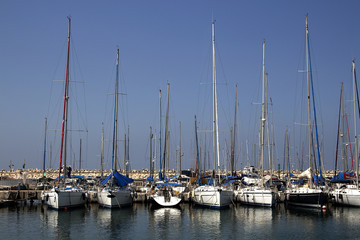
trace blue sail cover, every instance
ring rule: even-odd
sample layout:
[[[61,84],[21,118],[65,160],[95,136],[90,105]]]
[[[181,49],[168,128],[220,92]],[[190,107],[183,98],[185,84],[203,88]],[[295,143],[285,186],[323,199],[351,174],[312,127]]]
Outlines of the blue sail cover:
[[[128,184],[133,182],[134,180],[125,176],[121,174],[116,171],[113,171],[107,178],[102,181],[101,182],[102,185],[105,185],[114,175],[115,183],[116,185],[120,186],[124,186],[128,185]]]
[[[146,180],[147,181],[154,181],[153,177],[149,176]]]
[[[333,176],[332,181],[333,182],[344,182],[354,180],[355,178],[354,174],[349,172],[339,172],[337,175]]]

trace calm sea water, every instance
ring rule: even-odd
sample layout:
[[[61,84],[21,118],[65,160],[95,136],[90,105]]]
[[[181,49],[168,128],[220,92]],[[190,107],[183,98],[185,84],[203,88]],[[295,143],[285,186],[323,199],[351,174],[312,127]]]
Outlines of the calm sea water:
[[[348,208],[332,207],[325,211],[320,210],[292,208],[286,208],[282,205],[272,209],[259,207],[232,206],[228,209],[220,210],[214,210],[194,207],[186,203],[177,208],[163,208],[155,209],[149,204],[135,204],[129,208],[111,210],[99,208],[97,204],[91,204],[84,208],[65,211],[59,211],[53,210],[39,204],[23,206],[0,208],[0,233],[1,239],[78,239],[194,239],[329,239],[359,238],[360,226],[360,208]]]

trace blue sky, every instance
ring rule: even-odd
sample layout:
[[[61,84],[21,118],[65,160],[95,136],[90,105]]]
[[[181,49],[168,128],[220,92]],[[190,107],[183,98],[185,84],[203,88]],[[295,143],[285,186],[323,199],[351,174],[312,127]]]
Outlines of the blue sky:
[[[52,103],[61,100],[62,83],[52,81],[63,79],[65,74],[65,56],[67,32],[67,15],[72,17],[72,47],[75,51],[72,70],[79,69],[73,80],[86,82],[77,85],[80,93],[84,94],[84,121],[89,133],[84,139],[83,168],[99,169],[101,122],[105,124],[106,138],[110,138],[112,106],[112,92],[115,76],[114,69],[116,49],[120,49],[122,91],[128,94],[121,98],[124,106],[121,116],[120,136],[124,135],[125,127],[130,126],[130,160],[133,169],[148,168],[149,127],[159,130],[159,89],[163,90],[163,113],[165,113],[166,85],[170,82],[170,94],[171,168],[175,168],[175,154],[179,136],[178,124],[182,123],[183,168],[194,167],[194,114],[198,117],[200,130],[209,129],[211,125],[211,87],[200,83],[211,82],[211,21],[216,18],[216,41],[217,75],[219,86],[219,118],[221,133],[221,148],[225,150],[225,143],[229,146],[229,129],[233,124],[235,91],[233,86],[238,85],[238,167],[244,163],[245,141],[255,144],[258,130],[259,106],[253,103],[261,101],[261,77],[262,41],[266,39],[266,70],[269,74],[269,96],[273,99],[272,114],[278,162],[283,163],[284,136],[286,127],[293,127],[295,122],[303,121],[297,117],[302,110],[298,107],[302,92],[303,74],[297,70],[304,69],[305,15],[309,14],[309,24],[316,96],[323,137],[324,164],[326,169],[332,169],[335,156],[335,152],[340,83],[344,82],[348,101],[351,100],[351,61],[360,56],[359,1],[158,1],[0,1],[0,77],[1,81],[0,96],[0,169],[7,169],[11,159],[16,168],[21,168],[25,158],[26,167],[41,168],[44,132],[44,116],[49,117],[49,128],[56,129],[60,116],[56,115],[61,106]],[[296,130],[292,130],[292,155],[299,147]],[[59,160],[55,150],[59,144],[54,142],[52,159],[54,168]],[[74,138],[73,155],[78,159],[78,138]],[[110,169],[110,155],[106,153],[105,167]],[[209,133],[207,137],[208,150],[212,146]],[[204,144],[204,134],[200,133],[199,137]],[[54,138],[49,135],[48,143]],[[299,127],[304,134],[306,129]]]

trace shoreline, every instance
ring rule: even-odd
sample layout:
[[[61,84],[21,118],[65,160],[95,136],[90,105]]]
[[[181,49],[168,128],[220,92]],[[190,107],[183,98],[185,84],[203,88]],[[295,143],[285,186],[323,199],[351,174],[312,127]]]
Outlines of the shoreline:
[[[43,170],[39,169],[28,169],[6,170],[0,170],[0,180],[27,180],[25,179],[33,180],[37,180],[43,177]],[[101,175],[101,171],[96,169],[95,170],[83,169],[73,169],[70,175],[74,175],[93,178],[100,177]],[[141,170],[133,170],[129,171],[129,177],[135,180],[144,180],[149,177],[150,173],[148,169],[143,169]],[[45,176],[48,178],[56,179],[58,176],[58,169],[46,169]],[[324,177],[330,177],[334,176],[334,170],[327,170],[323,172]],[[166,171],[167,175],[171,177],[179,173],[180,172],[173,169]],[[273,170],[272,173],[276,176],[281,176],[285,173],[283,171],[279,171]],[[108,176],[111,172],[111,170],[103,170],[103,175],[104,177]],[[302,171],[291,170],[290,172],[296,176],[302,172]],[[230,171],[221,171],[220,174],[226,174],[230,175]],[[155,179],[157,180],[158,172],[157,170],[154,174]],[[125,171],[121,170],[117,170],[122,174],[125,175]],[[235,172],[239,175],[242,170],[238,170]],[[269,173],[266,169],[264,172],[265,175]],[[210,174],[212,170],[210,170],[205,173]]]

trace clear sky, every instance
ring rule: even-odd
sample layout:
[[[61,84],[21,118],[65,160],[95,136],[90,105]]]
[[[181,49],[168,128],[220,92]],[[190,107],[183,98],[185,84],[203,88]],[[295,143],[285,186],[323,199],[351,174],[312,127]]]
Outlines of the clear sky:
[[[285,128],[291,127],[292,160],[299,148],[299,137],[306,139],[306,127],[297,126],[303,134],[297,134],[293,123],[305,123],[306,110],[300,108],[299,98],[303,98],[304,74],[298,71],[304,69],[305,49],[305,15],[308,14],[315,89],[324,163],[326,169],[333,169],[335,152],[340,85],[344,81],[346,99],[351,101],[351,61],[360,57],[360,2],[355,0],[349,1],[200,1],[148,1],[14,1],[2,0],[0,4],[0,112],[0,169],[7,169],[11,160],[16,168],[21,168],[25,159],[27,168],[42,168],[44,132],[44,118],[48,116],[48,129],[59,129],[62,83],[53,81],[64,79],[68,20],[67,15],[72,17],[71,68],[72,80],[85,83],[75,83],[80,93],[71,92],[85,107],[72,102],[81,113],[81,121],[89,133],[83,137],[83,168],[98,169],[100,164],[101,123],[105,124],[105,145],[110,145],[112,122],[113,96],[108,94],[114,91],[116,48],[120,49],[121,92],[128,94],[120,99],[122,107],[121,114],[120,137],[130,125],[130,159],[133,169],[149,168],[149,128],[159,131],[159,88],[163,93],[163,116],[166,108],[166,86],[170,82],[170,142],[171,168],[175,168],[175,155],[179,139],[179,121],[181,121],[181,132],[183,159],[183,168],[194,167],[194,114],[198,119],[199,130],[211,129],[211,85],[200,84],[211,82],[211,21],[216,18],[216,58],[219,101],[220,144],[223,158],[225,150],[230,145],[229,130],[233,125],[234,113],[235,85],[238,84],[237,147],[237,166],[245,165],[245,142],[249,140],[249,155],[252,163],[253,144],[257,142],[260,114],[258,104],[261,100],[261,80],[262,40],[266,40],[266,70],[269,74],[269,96],[272,100],[271,123],[275,130],[276,162],[283,163]],[[58,163],[59,134],[54,138],[54,131],[48,130],[48,147],[52,144],[52,166],[56,167]],[[73,133],[71,156],[79,159],[78,134]],[[105,153],[105,168],[110,169],[110,153]],[[210,132],[206,138],[208,152],[212,148]],[[205,134],[202,130],[199,136],[204,150]],[[351,126],[353,116],[350,102],[348,108]],[[122,160],[122,142],[119,142]],[[51,157],[47,155],[47,166]]]

